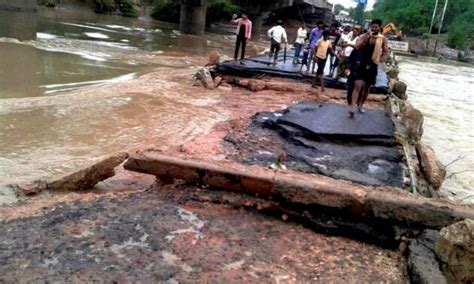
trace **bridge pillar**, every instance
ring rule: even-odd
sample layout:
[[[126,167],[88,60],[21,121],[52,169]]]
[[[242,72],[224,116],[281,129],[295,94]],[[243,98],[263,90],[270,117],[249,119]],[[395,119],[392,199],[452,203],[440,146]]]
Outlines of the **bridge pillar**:
[[[258,40],[260,37],[262,32],[263,22],[263,15],[261,14],[252,14],[249,16],[252,22],[252,27],[253,25],[252,32],[252,38]]]
[[[180,28],[180,31],[185,34],[202,35],[204,34],[205,26],[206,22],[207,0],[181,0]]]

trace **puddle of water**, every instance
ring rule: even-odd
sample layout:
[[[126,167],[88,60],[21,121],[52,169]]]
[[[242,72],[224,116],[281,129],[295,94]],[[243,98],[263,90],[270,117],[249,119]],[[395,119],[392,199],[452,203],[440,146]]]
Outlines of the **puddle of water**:
[[[457,66],[439,64],[421,60],[402,58],[400,66],[400,79],[408,84],[409,101],[424,114],[424,134],[422,140],[433,148],[443,164],[448,164],[457,158],[462,157],[459,161],[447,167],[448,173],[442,188],[442,192],[456,200],[467,203],[474,203],[474,132],[473,128],[474,114],[474,98],[472,94],[472,87],[474,83],[474,68],[463,65]]]

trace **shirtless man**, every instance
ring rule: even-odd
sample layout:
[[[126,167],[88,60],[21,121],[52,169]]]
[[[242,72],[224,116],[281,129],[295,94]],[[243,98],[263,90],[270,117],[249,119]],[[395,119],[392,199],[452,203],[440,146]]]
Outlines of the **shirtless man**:
[[[360,36],[356,44],[355,50],[352,52],[350,62],[346,68],[346,73],[350,73],[351,79],[354,83],[354,87],[352,93],[352,98],[349,113],[351,118],[353,118],[357,107],[360,113],[364,113],[363,106],[368,97],[369,91],[371,86],[375,85],[378,68],[378,64],[387,60],[389,54],[388,41],[381,33],[382,21],[377,19],[376,19],[371,22],[371,26],[368,32]]]

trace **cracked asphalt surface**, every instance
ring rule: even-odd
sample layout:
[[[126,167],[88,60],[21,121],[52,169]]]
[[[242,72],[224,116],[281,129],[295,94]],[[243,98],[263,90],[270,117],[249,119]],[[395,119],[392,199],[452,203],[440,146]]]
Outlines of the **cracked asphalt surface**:
[[[91,201],[76,201],[45,208],[42,214],[0,222],[0,282],[119,282],[208,282],[213,283],[244,282],[255,283],[328,282],[405,282],[404,266],[396,252],[344,238],[321,235],[289,220],[285,222],[277,218],[261,214],[256,209],[267,201],[228,192],[216,192],[178,184],[164,187],[155,186],[150,190],[119,197],[103,196]]]

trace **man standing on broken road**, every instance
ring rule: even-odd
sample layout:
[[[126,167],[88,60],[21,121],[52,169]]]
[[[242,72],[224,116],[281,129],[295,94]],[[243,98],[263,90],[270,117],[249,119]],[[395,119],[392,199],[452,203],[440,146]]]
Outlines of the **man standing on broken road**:
[[[288,41],[287,39],[287,35],[286,31],[282,26],[283,21],[279,20],[278,19],[277,25],[268,30],[268,35],[271,40],[271,46],[269,56],[269,60],[270,62],[273,56],[273,60],[272,64],[275,66],[277,61],[279,52],[280,52],[281,46],[282,43],[286,45]]]
[[[354,50],[351,55],[351,58],[347,67],[345,73],[350,75],[348,83],[349,89],[352,89],[351,104],[349,112],[350,119],[354,117],[357,106],[359,113],[364,113],[363,106],[368,97],[369,91],[371,86],[375,85],[379,63],[386,61],[389,54],[388,42],[386,38],[381,34],[382,22],[381,20],[376,19],[372,21],[369,31],[358,39]]]
[[[243,61],[245,57],[246,46],[248,41],[250,41],[252,32],[252,22],[248,18],[247,12],[243,12],[240,19],[235,13],[231,21],[233,24],[237,24],[236,34],[237,36],[234,56],[234,60],[237,61],[240,47],[241,47],[241,51],[240,64],[244,64]]]

